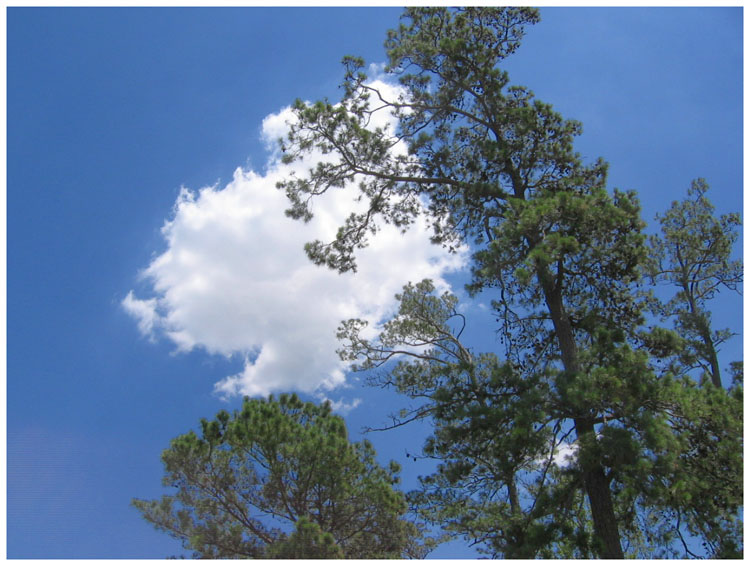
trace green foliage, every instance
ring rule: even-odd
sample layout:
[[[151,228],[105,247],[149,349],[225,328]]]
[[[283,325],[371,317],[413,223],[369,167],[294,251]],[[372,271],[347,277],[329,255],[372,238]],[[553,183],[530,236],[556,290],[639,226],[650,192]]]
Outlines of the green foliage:
[[[740,292],[743,278],[743,265],[741,260],[730,260],[732,248],[738,237],[737,228],[741,225],[738,213],[725,214],[717,218],[713,215],[714,207],[706,196],[709,187],[705,179],[695,179],[688,191],[688,198],[680,202],[674,201],[670,209],[662,216],[657,216],[662,234],[650,236],[649,274],[656,283],[667,283],[677,290],[669,302],[654,301],[655,310],[659,315],[673,319],[677,330],[687,340],[680,359],[689,369],[699,367],[716,387],[722,387],[721,373],[718,357],[719,346],[733,334],[729,329],[713,330],[708,302],[723,288]]]
[[[319,525],[304,517],[296,522],[294,531],[289,537],[283,538],[271,545],[266,552],[266,557],[270,559],[344,559],[343,550],[337,545],[333,536],[329,533],[323,532]]]
[[[282,395],[279,400],[245,399],[241,410],[232,414],[220,411],[214,421],[202,420],[200,436],[191,431],[174,439],[161,456],[166,472],[163,483],[176,489],[176,493],[151,501],[135,499],[132,504],[157,528],[177,538],[199,558],[399,558],[418,552],[416,527],[402,517],[407,510],[404,496],[394,488],[398,467],[393,463],[388,471],[376,464],[374,450],[368,442],[350,443],[343,420],[332,413],[328,404],[319,406],[301,401],[294,395]]]
[[[379,337],[372,341],[361,338],[353,321],[343,324],[344,357],[362,360],[361,368],[377,367],[397,352],[406,353],[389,370],[370,379],[378,385],[392,387],[422,403],[398,417],[396,426],[429,415],[435,430],[424,446],[424,456],[439,460],[437,472],[421,479],[421,489],[408,495],[427,520],[473,542],[479,550],[498,558],[591,558],[603,553],[593,528],[581,471],[594,464],[601,465],[609,484],[626,557],[690,557],[693,552],[683,541],[687,532],[703,542],[707,556],[729,555],[743,546],[738,525],[742,496],[742,386],[738,383],[730,391],[700,386],[689,378],[656,377],[649,352],[632,349],[618,332],[598,329],[596,341],[579,357],[586,370],[576,378],[546,363],[533,370],[500,361],[494,353],[473,354],[457,339],[464,324],[450,326],[457,300],[451,294],[436,295],[430,281],[404,287],[397,316],[385,324]],[[595,414],[597,436],[575,436],[574,421],[582,407]],[[659,351],[674,343],[671,332],[659,329],[639,337]],[[406,344],[417,351],[399,350]]]
[[[703,540],[711,556],[725,558],[741,556],[742,542],[741,516],[738,512],[743,503],[743,387],[737,383],[727,391],[708,384],[700,388],[691,380],[685,379],[673,401],[673,408],[669,413],[670,424],[680,443],[679,460],[668,483],[670,488],[657,494],[669,500],[664,503],[674,510],[687,525],[689,532]]]
[[[694,556],[684,538],[687,532],[701,539],[707,556],[729,555],[741,548],[739,521],[742,441],[737,392],[703,387],[684,377],[689,353],[701,357],[694,319],[679,316],[678,333],[645,325],[652,301],[643,290],[645,272],[660,278],[653,266],[675,255],[650,252],[635,192],[606,189],[607,164],[601,159],[586,165],[573,147],[582,125],[562,117],[525,87],[513,86],[501,63],[518,48],[526,26],[538,22],[537,10],[524,8],[406,8],[401,26],[387,35],[388,74],[402,86],[399,95],[387,95],[368,82],[362,59],[345,57],[344,97],[340,104],[295,105],[297,119],[283,145],[287,164],[316,149],[327,159],[300,177],[294,175],[279,184],[290,199],[289,215],[305,220],[311,217],[310,199],[329,190],[349,187],[367,207],[349,217],[333,242],[311,242],[306,249],[312,261],[343,272],[356,269],[356,250],[366,245],[382,220],[406,229],[421,214],[431,220],[434,241],[454,250],[458,244],[472,244],[470,292],[491,291],[505,353],[473,353],[459,338],[466,323],[453,294],[436,295],[430,281],[404,286],[397,315],[385,323],[376,339],[363,338],[364,321],[346,320],[339,329],[343,357],[360,369],[382,368],[371,381],[395,388],[418,403],[395,419],[397,425],[428,417],[435,428],[423,451],[440,462],[437,472],[423,479],[421,490],[409,496],[429,521],[465,538],[493,557],[619,557]],[[735,216],[714,222],[700,188],[699,211],[668,212],[665,227],[683,215],[697,220],[674,232],[673,249],[688,249],[702,257],[721,256]],[[701,300],[737,280],[734,263],[714,269],[696,259],[703,272],[690,282]],[[395,131],[368,127],[375,107],[389,110],[399,123]],[[711,235],[708,251],[692,234],[705,228]],[[391,150],[403,141],[409,147],[406,153]],[[711,461],[720,462],[721,470],[710,471]],[[714,415],[713,408],[728,412],[726,418]],[[684,304],[685,292],[674,299]]]

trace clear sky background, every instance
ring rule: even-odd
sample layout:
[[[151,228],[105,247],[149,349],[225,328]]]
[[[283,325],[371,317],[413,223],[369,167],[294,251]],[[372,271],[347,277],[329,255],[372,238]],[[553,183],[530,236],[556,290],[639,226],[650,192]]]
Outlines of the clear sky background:
[[[132,497],[154,498],[162,494],[160,453],[173,437],[198,426],[199,418],[239,407],[242,394],[299,390],[312,400],[330,397],[345,415],[354,440],[364,425],[379,425],[404,402],[395,395],[363,387],[357,377],[343,373],[332,356],[330,329],[351,313],[377,317],[392,308],[391,294],[408,281],[431,275],[463,296],[457,261],[427,246],[419,230],[404,239],[386,238],[364,262],[360,279],[341,278],[308,265],[298,245],[326,223],[305,230],[283,218],[273,180],[284,173],[269,142],[280,130],[284,108],[296,99],[336,98],[343,54],[357,54],[372,63],[384,62],[384,31],[398,24],[399,8],[345,9],[34,9],[8,8],[7,19],[7,553],[9,558],[161,558],[181,552],[179,544],[150,527],[129,504]],[[610,186],[639,191],[646,221],[684,195],[693,178],[706,177],[719,213],[742,209],[742,8],[592,9],[542,8],[542,18],[507,65],[513,83],[529,86],[540,98],[585,127],[576,148],[589,160],[602,156],[610,163]],[[406,451],[418,451],[427,428],[416,427],[370,435],[383,463],[394,458],[403,464],[404,489],[430,466],[407,460]],[[491,315],[477,303],[466,306],[477,348],[492,348]],[[723,295],[715,304],[714,321],[741,333],[742,298]],[[472,557],[473,551],[458,541],[435,552],[433,557]],[[722,366],[743,356],[739,335],[722,351]],[[335,201],[320,207],[335,216]]]

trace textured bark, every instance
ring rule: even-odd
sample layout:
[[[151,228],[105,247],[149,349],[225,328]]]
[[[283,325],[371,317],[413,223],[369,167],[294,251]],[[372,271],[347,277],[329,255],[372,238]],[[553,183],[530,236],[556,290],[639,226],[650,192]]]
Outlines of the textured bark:
[[[610,482],[606,477],[603,467],[599,463],[582,470],[584,487],[589,501],[595,534],[602,541],[604,548],[600,558],[623,559],[624,555],[622,550],[618,526],[610,489]],[[545,267],[538,267],[537,275],[545,296],[545,300],[550,313],[559,347],[564,369],[573,375],[579,372],[578,351],[572,326],[564,308],[561,291],[550,272]],[[594,424],[591,419],[582,417],[573,419],[578,439],[595,434]]]
[[[701,324],[699,330],[702,339],[706,350],[706,356],[711,366],[711,379],[714,386],[718,388],[722,388],[721,375],[717,352],[710,334],[710,328],[703,317],[700,322]]]
[[[714,386],[718,388],[722,388],[720,369],[717,352],[711,334],[710,326],[705,316],[697,306],[694,298],[691,293],[691,289],[689,283],[683,279],[682,286],[688,298],[688,303],[693,323],[702,341],[705,348],[704,357],[709,363],[711,367],[711,379]]]
[[[623,559],[624,555],[621,546],[620,536],[610,490],[610,482],[607,478],[601,465],[597,465],[583,471],[583,480],[590,506],[595,532],[604,544],[604,550],[600,558]],[[574,421],[578,437],[595,434],[593,423],[584,419],[575,419]]]

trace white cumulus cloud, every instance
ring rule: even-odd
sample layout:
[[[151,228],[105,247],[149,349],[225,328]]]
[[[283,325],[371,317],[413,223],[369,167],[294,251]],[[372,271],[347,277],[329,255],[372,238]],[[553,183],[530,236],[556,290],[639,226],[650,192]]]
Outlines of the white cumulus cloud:
[[[122,302],[123,309],[137,320],[139,330],[143,335],[153,339],[154,335],[154,328],[159,320],[159,316],[156,312],[157,302],[154,298],[146,300],[137,299],[134,295],[131,290]]]
[[[329,241],[355,204],[352,197],[356,191],[333,190],[314,201],[314,219],[307,224],[287,218],[283,211],[289,206],[284,193],[276,188],[276,183],[291,173],[292,166],[282,165],[271,141],[282,135],[292,114],[287,108],[263,121],[263,136],[268,142],[270,159],[265,174],[238,168],[229,184],[192,191],[182,188],[171,217],[162,228],[167,249],[141,272],[152,288],[151,296],[139,299],[131,290],[122,302],[123,308],[134,317],[143,336],[167,338],[180,352],[200,348],[211,354],[239,357],[245,364],[239,373],[222,378],[214,387],[221,396],[265,394],[293,390],[320,394],[346,384],[346,366],[338,359],[335,332],[341,320],[358,317],[376,324],[395,309],[394,296],[406,282],[430,278],[446,289],[445,274],[465,267],[465,254],[450,254],[429,242],[430,228],[420,221],[404,234],[388,224],[358,256],[358,273],[340,274],[312,264],[304,253],[303,244],[316,239]],[[309,163],[293,167],[304,172],[315,160]]]

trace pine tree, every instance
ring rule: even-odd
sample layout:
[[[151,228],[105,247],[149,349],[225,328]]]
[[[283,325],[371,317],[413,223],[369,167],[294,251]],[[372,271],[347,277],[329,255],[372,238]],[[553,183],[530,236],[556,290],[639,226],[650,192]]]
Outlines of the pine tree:
[[[199,558],[346,558],[369,559],[421,556],[416,527],[402,516],[407,510],[404,496],[396,489],[398,466],[392,462],[388,471],[377,464],[373,447],[366,441],[350,444],[343,418],[332,414],[329,404],[304,403],[294,395],[283,395],[277,400],[245,399],[241,410],[232,415],[222,410],[212,422],[203,418],[201,435],[190,432],[174,439],[161,456],[166,472],[163,483],[177,492],[153,501],[134,499],[133,504],[151,524],[178,539]]]
[[[494,556],[592,556],[618,558],[668,552],[683,539],[684,515],[698,516],[690,499],[699,493],[689,477],[709,463],[705,454],[692,454],[699,439],[728,430],[726,443],[713,444],[730,468],[741,454],[741,439],[727,423],[709,419],[697,406],[714,403],[671,363],[684,344],[676,333],[645,325],[647,312],[641,289],[648,250],[636,193],[606,190],[606,162],[584,163],[572,147],[582,125],[564,118],[525,87],[513,86],[500,64],[519,47],[525,27],[540,20],[537,10],[522,8],[408,8],[398,29],[388,32],[386,73],[400,84],[400,94],[391,95],[369,82],[362,59],[345,57],[344,97],[338,104],[295,102],[295,121],[281,147],[287,164],[314,150],[326,157],[316,168],[278,184],[290,198],[289,216],[308,221],[314,197],[332,189],[358,190],[365,209],[352,212],[332,242],[311,242],[306,249],[311,260],[342,272],[356,270],[356,251],[377,233],[378,222],[390,222],[406,230],[420,215],[431,219],[434,241],[451,248],[469,243],[473,248],[471,292],[491,290],[505,345],[504,360],[495,353],[474,355],[451,324],[460,318],[453,295],[435,296],[429,281],[405,287],[399,313],[373,341],[362,338],[363,321],[346,321],[339,332],[346,345],[341,355],[370,369],[401,356],[378,380],[423,403],[403,419],[431,418],[436,428],[424,451],[443,462],[415,499],[429,518],[478,543]],[[729,471],[732,496],[703,508],[723,525],[737,515],[737,469]],[[370,126],[373,113],[389,110],[397,121],[397,130]],[[714,402],[734,407],[729,396]],[[559,459],[567,451],[571,457],[565,466]],[[701,477],[709,485],[721,480]]]
[[[739,214],[733,213],[714,217],[714,207],[706,196],[709,186],[705,179],[695,179],[688,191],[688,198],[680,202],[674,201],[670,209],[662,216],[657,216],[662,232],[649,238],[651,251],[649,273],[655,283],[666,283],[678,289],[667,303],[656,301],[656,312],[662,316],[674,318],[678,332],[686,339],[683,361],[688,367],[700,367],[716,388],[722,388],[721,371],[718,354],[720,345],[733,335],[729,329],[713,330],[708,302],[723,288],[741,293],[743,262],[730,259],[733,244],[737,241],[736,229],[740,224]]]

